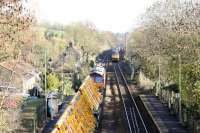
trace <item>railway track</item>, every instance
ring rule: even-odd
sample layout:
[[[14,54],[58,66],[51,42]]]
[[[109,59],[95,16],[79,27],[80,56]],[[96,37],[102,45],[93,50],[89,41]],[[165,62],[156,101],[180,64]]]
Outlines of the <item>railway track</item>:
[[[135,100],[131,93],[128,85],[124,75],[118,63],[114,64],[114,72],[116,79],[117,84],[119,91],[123,106],[125,116],[127,123],[128,126],[127,127],[129,132],[132,133],[150,133],[147,129],[147,127],[144,121],[144,120],[141,115]]]

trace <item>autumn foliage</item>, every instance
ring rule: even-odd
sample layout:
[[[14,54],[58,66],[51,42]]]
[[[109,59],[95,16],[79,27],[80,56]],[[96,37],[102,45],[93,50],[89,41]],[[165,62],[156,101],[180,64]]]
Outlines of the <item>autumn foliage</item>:
[[[21,47],[24,43],[24,36],[25,36],[23,32],[24,32],[30,29],[29,28],[33,20],[31,14],[27,8],[25,6],[26,3],[24,1],[20,0],[1,0],[0,5],[0,49],[0,60],[2,60],[8,57],[15,57],[20,53],[20,49]]]

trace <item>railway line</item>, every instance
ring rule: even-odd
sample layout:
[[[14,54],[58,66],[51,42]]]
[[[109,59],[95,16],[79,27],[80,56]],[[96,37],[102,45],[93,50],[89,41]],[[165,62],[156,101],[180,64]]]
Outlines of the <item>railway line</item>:
[[[102,117],[101,121],[99,121],[100,125],[98,129],[94,132],[97,133],[108,133],[106,132],[113,133],[125,133],[129,132],[125,129],[125,122],[123,118],[123,111],[121,107],[121,102],[116,84],[116,82],[112,67],[113,65],[110,53],[106,54],[105,55],[102,61],[103,61],[103,66],[105,67],[106,71],[106,84],[104,96],[103,100]]]
[[[119,64],[118,63],[114,63],[116,64],[113,64],[114,72],[116,80],[116,81],[120,95],[123,106],[125,118],[126,118],[128,131],[131,133],[150,133],[150,132],[147,127],[148,127],[144,121],[144,120],[139,110],[135,100],[130,91],[130,89],[128,85],[124,75],[121,69]]]
[[[165,131],[162,125],[159,127],[160,119],[156,121],[147,107],[146,103],[141,98],[139,94],[138,95],[139,88],[132,86],[134,84],[128,83],[124,74],[127,72],[124,66],[125,62],[122,60],[115,62],[109,54],[105,54],[91,71],[73,98],[68,106],[66,106],[58,119],[56,119],[55,124],[48,126],[42,131],[54,133],[78,132],[88,133],[86,132],[103,133],[157,133]],[[174,127],[170,129],[166,128],[170,131],[175,131]],[[183,131],[179,126],[176,131]]]

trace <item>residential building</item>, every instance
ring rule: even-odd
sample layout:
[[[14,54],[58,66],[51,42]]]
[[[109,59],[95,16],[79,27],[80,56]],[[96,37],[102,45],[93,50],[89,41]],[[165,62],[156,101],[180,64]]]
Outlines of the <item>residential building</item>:
[[[32,88],[40,82],[40,72],[34,68],[31,64],[27,63],[24,61],[8,60],[10,61],[7,61],[0,63],[0,90],[2,91],[9,90],[9,92],[13,92],[28,93],[28,90],[32,89]]]

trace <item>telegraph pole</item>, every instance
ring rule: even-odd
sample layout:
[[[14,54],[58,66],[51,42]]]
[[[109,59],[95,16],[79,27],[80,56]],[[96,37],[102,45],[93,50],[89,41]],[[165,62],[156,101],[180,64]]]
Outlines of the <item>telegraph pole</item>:
[[[62,99],[62,103],[64,99],[64,63],[65,55],[63,53],[63,58],[62,62],[63,60],[62,64],[63,62],[62,67],[62,95],[61,93]]]
[[[158,48],[159,49],[158,58],[158,84],[156,88],[156,96],[159,96],[159,93],[161,93],[161,89],[160,86],[161,88],[160,82],[161,84],[160,79],[161,81],[160,74],[160,63],[161,65],[160,60],[160,44]],[[162,98],[162,93],[161,95],[161,100]]]
[[[127,52],[127,36],[128,32],[126,32],[125,35],[125,52]]]
[[[47,123],[47,58],[46,60],[47,56],[47,50],[45,47],[45,119]]]
[[[159,55],[158,65],[159,69],[158,67],[159,71],[159,86],[158,84],[159,90],[159,94],[161,90],[160,86],[161,87],[160,83],[161,85],[160,78],[160,53]],[[162,97],[162,96],[161,95],[161,97]]]
[[[181,83],[181,56],[179,53],[178,57],[179,61],[179,119],[182,124],[182,110],[181,101],[182,103],[181,95],[182,91],[181,93],[182,89],[181,86],[182,88]]]
[[[66,54],[64,53],[63,54],[63,59],[62,72],[62,92],[63,94],[61,94],[62,96],[62,103],[64,99],[64,97],[64,62]],[[63,36],[64,34],[64,27],[62,26]],[[65,52],[67,50],[63,51]]]

